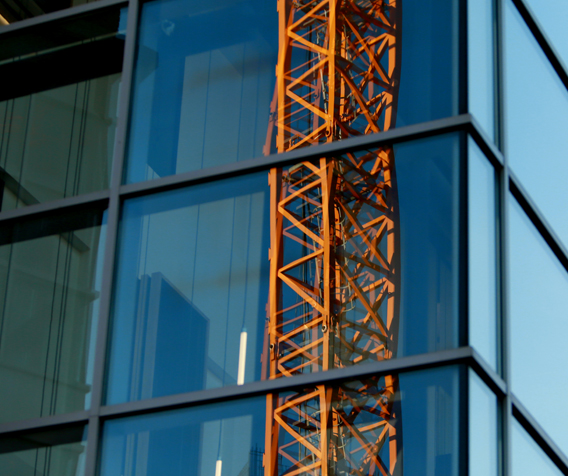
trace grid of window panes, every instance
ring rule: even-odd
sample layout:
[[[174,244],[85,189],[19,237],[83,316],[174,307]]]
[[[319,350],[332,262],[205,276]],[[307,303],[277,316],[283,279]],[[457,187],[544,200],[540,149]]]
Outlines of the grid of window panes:
[[[560,24],[567,7],[560,0],[547,12],[537,0],[352,0],[350,9],[375,8],[400,36],[394,117],[390,130],[278,154],[275,119],[278,90],[275,70],[282,51],[278,12],[336,1],[240,0],[114,0],[58,2],[0,0],[0,161],[0,473],[10,475],[164,475],[267,476],[323,473],[325,464],[335,475],[523,475],[529,471],[568,475],[568,439],[566,435],[564,318],[568,311],[568,233],[564,210],[568,116],[568,63]],[[270,344],[270,296],[274,286],[275,194],[274,176],[291,177],[302,162],[314,164],[324,158],[341,164],[382,153],[392,158],[392,239],[396,244],[394,289],[396,330],[387,359],[365,351],[348,365],[322,372],[312,364],[292,376],[275,378],[271,362],[295,350]],[[372,310],[355,304],[347,312],[350,330],[334,329],[337,346],[360,340]],[[300,238],[283,222],[284,260],[305,261]],[[307,306],[282,287],[281,300],[294,321],[305,318]],[[340,423],[326,437],[322,415],[332,408]],[[316,342],[328,329],[319,327],[310,335],[304,330],[288,332]],[[385,219],[384,208],[364,210],[370,223]],[[320,443],[335,441],[327,461]],[[296,208],[288,214],[308,221],[305,209]],[[310,269],[303,266],[292,278],[297,284]],[[386,314],[388,305],[377,298],[376,312]],[[343,291],[356,295],[356,284]]]

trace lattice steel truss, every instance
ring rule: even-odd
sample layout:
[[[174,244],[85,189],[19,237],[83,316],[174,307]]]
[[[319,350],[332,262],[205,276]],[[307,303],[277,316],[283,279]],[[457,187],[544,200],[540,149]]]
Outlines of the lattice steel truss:
[[[274,378],[344,367],[370,360],[390,359],[396,356],[400,278],[397,198],[393,148],[387,147],[321,159],[316,163],[303,162],[285,171],[274,169],[270,172],[271,200],[271,268],[268,333],[270,342],[269,377]],[[400,66],[400,0],[278,0],[279,24],[279,53],[276,90],[269,139],[276,128],[276,143],[279,153],[300,147],[386,130],[394,126]],[[400,408],[396,400],[398,381],[394,375],[335,386],[322,386],[284,395],[267,397],[265,475],[402,474]]]

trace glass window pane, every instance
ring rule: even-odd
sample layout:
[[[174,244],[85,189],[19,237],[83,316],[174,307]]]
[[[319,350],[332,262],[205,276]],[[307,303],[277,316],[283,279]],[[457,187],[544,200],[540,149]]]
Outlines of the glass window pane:
[[[112,403],[228,385],[237,383],[240,351],[243,381],[260,380],[262,367],[260,360],[265,346],[265,321],[268,290],[269,198],[266,173],[250,176],[127,201],[123,210],[109,376],[108,401]]]
[[[523,476],[527,474],[538,474],[544,476],[560,476],[563,474],[547,456],[544,452],[516,420],[513,420],[512,443],[512,476]]]
[[[404,468],[404,474],[419,474],[429,476],[447,476],[463,474],[459,467],[460,436],[459,427],[459,384],[460,368],[451,367],[384,377],[372,377],[331,387],[308,388],[304,390],[159,413],[107,421],[104,426],[100,470],[100,476],[119,476],[130,472],[148,475],[205,475],[228,476],[273,474],[282,475],[295,470],[300,474],[396,474]],[[326,429],[326,415],[330,426]]]
[[[96,334],[105,232],[104,218],[101,211],[83,211],[68,215],[33,220],[11,226],[4,226],[0,235],[0,355],[0,422],[44,416],[80,410],[89,407],[92,376],[94,343]]]
[[[143,3],[134,84],[133,112],[131,121],[126,182],[135,182],[253,158],[271,153],[445,117],[458,114],[457,87],[457,1],[409,0],[402,3],[390,0],[377,9],[371,2],[357,2],[357,6],[338,7],[336,36],[343,46],[328,55],[328,2],[323,2],[310,14],[309,2],[284,1],[279,15],[276,0],[226,0],[210,3],[194,0],[163,0]],[[336,80],[328,77],[328,57],[335,58]],[[283,32],[290,30],[290,41],[279,44],[279,21]],[[365,42],[364,52],[359,51],[360,38]]]
[[[497,476],[499,472],[498,441],[498,403],[496,395],[488,388],[473,370],[469,368],[469,476]]]
[[[568,201],[568,190],[565,179],[568,175],[568,162],[565,157],[568,144],[568,92],[554,71],[510,0],[506,10],[506,56],[505,60],[506,74],[506,84],[507,150],[511,167],[564,244],[568,247],[568,222],[565,211]],[[535,84],[538,84],[538,94],[532,94]]]
[[[118,33],[121,14],[116,9],[109,13],[88,16],[75,21],[51,25],[54,30],[48,33],[40,29],[31,33],[8,36],[0,41],[3,60],[0,64],[0,76],[7,79],[0,92],[0,210],[6,210],[104,189],[109,186],[117,116],[117,102],[121,76],[124,36]],[[45,33],[45,43],[41,45],[36,36]],[[83,27],[90,35],[73,31]],[[37,75],[41,80],[29,81]],[[17,56],[9,58],[6,51]]]
[[[469,140],[469,149],[468,172],[469,176],[468,207],[469,247],[468,251],[469,267],[469,333],[470,343],[496,371],[498,367],[497,356],[498,345],[497,304],[497,258],[496,254],[497,240],[496,174],[493,166],[470,137]]]
[[[457,316],[459,135],[455,134],[336,157],[314,164],[299,164],[282,171],[267,172],[210,183],[126,201],[123,210],[115,291],[107,402],[114,403],[292,375],[457,347],[459,333]],[[321,178],[333,167],[337,189],[327,192],[334,198],[324,203],[321,183],[330,183]],[[326,245],[321,237],[334,215],[335,238]],[[335,261],[336,277],[326,279],[323,262],[329,259]],[[196,343],[188,353],[187,342],[193,339]],[[324,359],[330,348],[334,358]]]
[[[526,0],[527,5],[529,6],[543,30],[548,39],[552,42],[552,45],[560,56],[561,61],[563,61],[564,65],[568,65],[568,43],[566,40],[566,20],[568,17],[568,3],[563,0],[548,0],[544,2],[537,0]]]
[[[495,139],[495,94],[494,27],[495,23],[494,14],[494,0],[468,0],[468,84],[469,106],[470,111],[485,130],[490,138]]]
[[[568,328],[566,317],[568,290],[568,274],[512,196],[509,207],[510,213],[509,264],[511,331],[512,388],[514,393],[564,452],[568,454],[568,436],[566,429],[568,422],[564,395],[566,390],[568,351],[565,338]],[[535,398],[535,377],[538,381],[538,398]]]
[[[87,427],[80,426],[41,432],[19,434],[15,436],[0,439],[0,473],[4,475],[17,476],[82,476],[85,472],[85,461],[87,440]]]

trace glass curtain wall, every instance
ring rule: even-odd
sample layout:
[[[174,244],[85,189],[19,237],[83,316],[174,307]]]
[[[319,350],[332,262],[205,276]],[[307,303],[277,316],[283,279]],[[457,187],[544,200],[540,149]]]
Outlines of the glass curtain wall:
[[[533,0],[352,0],[253,0],[110,0],[73,9],[54,3],[52,15],[0,28],[0,453],[0,473],[19,475],[107,475],[195,474],[248,476],[313,475],[403,476],[522,475],[528,467],[555,474],[568,474],[562,380],[562,322],[568,306],[564,297],[568,260],[562,211],[563,146],[568,76],[563,70],[558,29]],[[48,10],[34,0],[20,18]],[[0,13],[7,12],[7,0],[0,0]]]

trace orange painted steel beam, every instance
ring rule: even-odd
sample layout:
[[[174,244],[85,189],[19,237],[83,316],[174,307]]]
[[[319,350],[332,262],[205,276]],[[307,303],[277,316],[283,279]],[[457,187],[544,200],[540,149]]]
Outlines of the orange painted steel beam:
[[[270,352],[266,367],[269,378],[274,379],[396,357],[400,284],[398,210],[393,148],[383,147],[295,165],[287,170],[273,169],[269,175],[271,205],[270,289],[267,330]],[[279,26],[279,50],[276,87],[265,153],[269,151],[273,134],[278,152],[390,129],[394,126],[400,69],[401,0],[278,0]],[[323,386],[267,397],[266,445],[264,459],[265,475],[402,475],[400,407],[397,397],[398,377],[385,375],[334,386]]]

